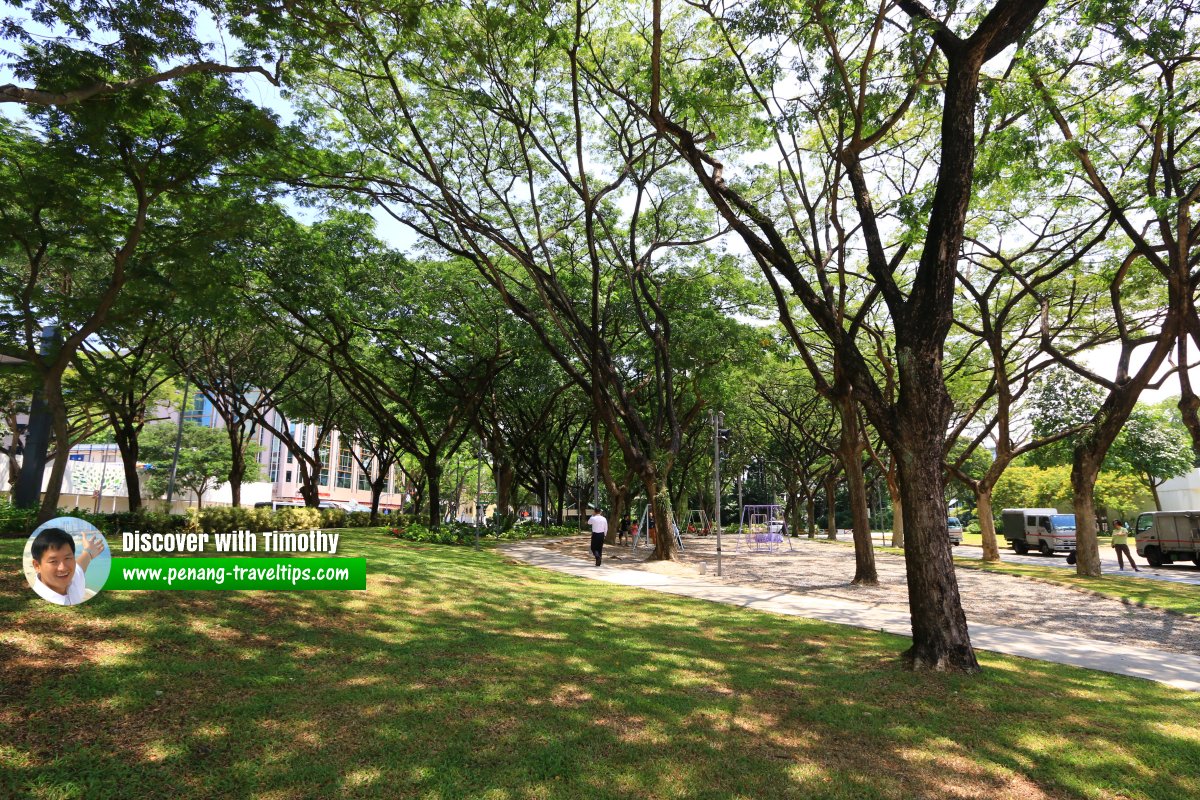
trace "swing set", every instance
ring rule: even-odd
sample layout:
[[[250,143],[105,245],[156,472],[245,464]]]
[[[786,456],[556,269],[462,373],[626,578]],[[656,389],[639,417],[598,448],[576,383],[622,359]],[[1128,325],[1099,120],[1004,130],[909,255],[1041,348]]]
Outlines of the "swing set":
[[[782,544],[786,542],[789,551],[795,551],[789,535],[779,505],[747,505],[743,507],[736,537],[735,552],[740,552],[745,548],[746,552],[777,552],[781,550]]]
[[[651,535],[648,525],[651,513],[649,504],[645,505],[637,523],[633,538],[632,548],[636,550],[638,548],[641,541],[649,542]],[[685,549],[681,533],[678,525],[672,524],[673,533],[677,544],[680,550]]]

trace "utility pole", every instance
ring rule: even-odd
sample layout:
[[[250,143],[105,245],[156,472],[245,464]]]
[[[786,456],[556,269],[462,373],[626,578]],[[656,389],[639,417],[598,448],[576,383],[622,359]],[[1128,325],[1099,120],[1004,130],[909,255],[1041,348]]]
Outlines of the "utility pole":
[[[583,502],[583,481],[584,469],[582,455],[577,460],[577,481],[578,485],[577,498],[577,521],[579,524],[579,529],[583,530],[582,504]]]
[[[102,471],[98,488],[95,506],[95,513],[99,513],[102,504],[108,459],[107,458],[107,449],[103,453]]]
[[[185,378],[185,384],[180,412],[171,470],[169,478],[167,496],[167,514],[171,513],[171,509],[181,446],[182,433],[187,406],[187,402],[190,385],[189,379]]]
[[[600,496],[598,478],[598,460],[600,452],[600,446],[598,442],[592,442],[593,456],[593,479],[594,495],[593,506],[599,510]]]
[[[722,576],[722,542],[721,505],[720,458],[720,449],[721,423],[723,419],[723,413],[718,411],[713,414],[714,436],[714,492],[716,509],[717,575]]]
[[[477,478],[474,521],[474,546],[477,551],[479,547],[479,538],[480,510],[479,505],[481,497],[481,474],[484,449],[483,439],[479,439],[477,467]]]
[[[542,475],[542,505],[541,510],[542,526],[545,530],[549,527],[548,510],[548,468],[543,464]]]

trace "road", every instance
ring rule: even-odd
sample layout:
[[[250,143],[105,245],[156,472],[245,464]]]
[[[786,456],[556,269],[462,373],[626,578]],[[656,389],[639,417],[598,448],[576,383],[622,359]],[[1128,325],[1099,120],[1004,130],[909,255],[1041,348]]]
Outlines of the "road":
[[[1138,577],[1200,586],[1200,569],[1189,562],[1178,563],[1160,568],[1150,567],[1141,557],[1135,557],[1140,571],[1134,572],[1126,567],[1125,571],[1119,570],[1115,552],[1111,548],[1102,546],[1100,550],[1102,570],[1107,575],[1129,575]],[[1075,570],[1075,565],[1067,565],[1065,555],[1044,556],[1040,555],[1017,555],[1009,548],[1001,548],[1001,560],[1008,563],[1056,567]],[[963,544],[954,548],[955,554],[970,557],[981,557],[982,547]]]

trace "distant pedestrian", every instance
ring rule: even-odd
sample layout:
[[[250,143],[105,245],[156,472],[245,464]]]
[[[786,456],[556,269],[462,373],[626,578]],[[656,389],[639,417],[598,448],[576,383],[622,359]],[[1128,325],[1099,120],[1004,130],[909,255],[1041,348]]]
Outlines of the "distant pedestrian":
[[[593,516],[589,518],[588,523],[591,528],[591,544],[590,549],[596,560],[596,566],[600,566],[604,542],[608,529],[608,522],[604,514],[602,509],[598,509]]]
[[[1116,520],[1113,526],[1111,543],[1117,555],[1120,570],[1124,570],[1124,561],[1122,557],[1127,558],[1134,571],[1140,571],[1139,567],[1135,563],[1132,555],[1128,547],[1128,531],[1124,524],[1121,520]]]
[[[631,528],[631,518],[627,511],[622,517],[620,521],[618,534],[619,540],[619,544],[623,544],[625,539]]]

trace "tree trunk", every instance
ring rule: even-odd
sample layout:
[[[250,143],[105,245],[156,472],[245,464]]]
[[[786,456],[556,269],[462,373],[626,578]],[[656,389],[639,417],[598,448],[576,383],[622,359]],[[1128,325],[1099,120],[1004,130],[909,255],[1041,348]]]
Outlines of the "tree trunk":
[[[669,493],[664,481],[661,485],[654,473],[643,477],[643,484],[647,491],[655,521],[655,539],[652,559],[668,561],[675,559],[676,549],[673,533],[674,522]],[[650,522],[647,518],[647,530]]]
[[[825,483],[827,510],[827,539],[832,540],[836,540],[837,536],[837,527],[835,506],[836,496],[836,477],[832,474],[826,478]]]
[[[435,458],[422,460],[422,464],[426,477],[429,508],[429,519],[430,527],[435,529],[440,527],[441,522],[440,493],[440,481],[443,469]]]
[[[513,491],[516,475],[515,468],[510,459],[502,458],[493,458],[493,476],[496,486],[496,522],[500,531],[506,531],[512,528],[515,518],[515,510],[513,506]]]
[[[386,487],[387,475],[387,470],[381,467],[379,471],[380,474],[369,484],[371,488],[371,500],[369,524],[376,527],[379,523],[379,507],[383,491]]]
[[[861,456],[863,451],[856,405],[848,395],[837,398],[836,403],[841,421],[841,433],[839,456],[847,481],[851,508],[853,536],[855,555],[855,574],[852,585],[878,585],[878,578],[871,535],[867,491],[863,473]]]
[[[1155,480],[1154,476],[1147,475],[1146,478],[1151,491],[1156,511],[1163,511],[1158,490],[1159,483]]]
[[[815,498],[811,493],[807,497],[806,506],[807,510],[808,539],[815,539],[817,535],[816,516]]]
[[[319,507],[319,490],[317,480],[319,473],[314,473],[305,459],[297,459],[297,467],[300,479],[299,491],[304,499],[306,507],[313,508]]]
[[[115,440],[121,455],[123,469],[127,490],[129,511],[137,513],[142,507],[142,499],[140,491],[140,477],[137,465],[139,451],[137,426],[126,424],[118,424],[115,420],[113,424]]]
[[[244,443],[240,441],[240,434],[237,441],[234,440],[235,435],[232,430],[230,434],[232,457],[232,464],[227,478],[230,489],[232,507],[237,508],[241,506],[241,492],[242,484],[246,470],[245,459],[245,448]]]
[[[948,536],[942,460],[944,429],[941,415],[929,414],[918,422],[918,414],[905,417],[907,424],[900,428],[901,444],[897,456],[904,522],[906,571],[913,632],[913,645],[905,655],[914,670],[978,672],[979,668],[970,641],[966,619],[961,603]],[[929,383],[934,392],[943,384]]]
[[[894,457],[886,476],[889,494],[891,498],[893,515],[892,532],[891,546],[902,549],[905,545],[904,517],[903,513],[904,505],[897,478],[895,462]]]
[[[39,525],[57,516],[62,484],[70,454],[69,429],[67,411],[61,392],[61,383],[55,381],[48,389],[46,397],[48,408],[51,414],[55,440],[55,456],[41,506],[36,521]]]
[[[982,542],[982,560],[986,562],[1000,562],[1000,557],[996,533],[992,500],[993,486],[984,486],[981,482],[976,489],[977,511],[981,530]]]
[[[1094,491],[1099,469],[1099,463],[1090,458],[1080,458],[1077,452],[1071,476],[1076,524],[1077,574],[1084,576],[1099,577],[1102,572],[1098,547],[1098,535]]]

